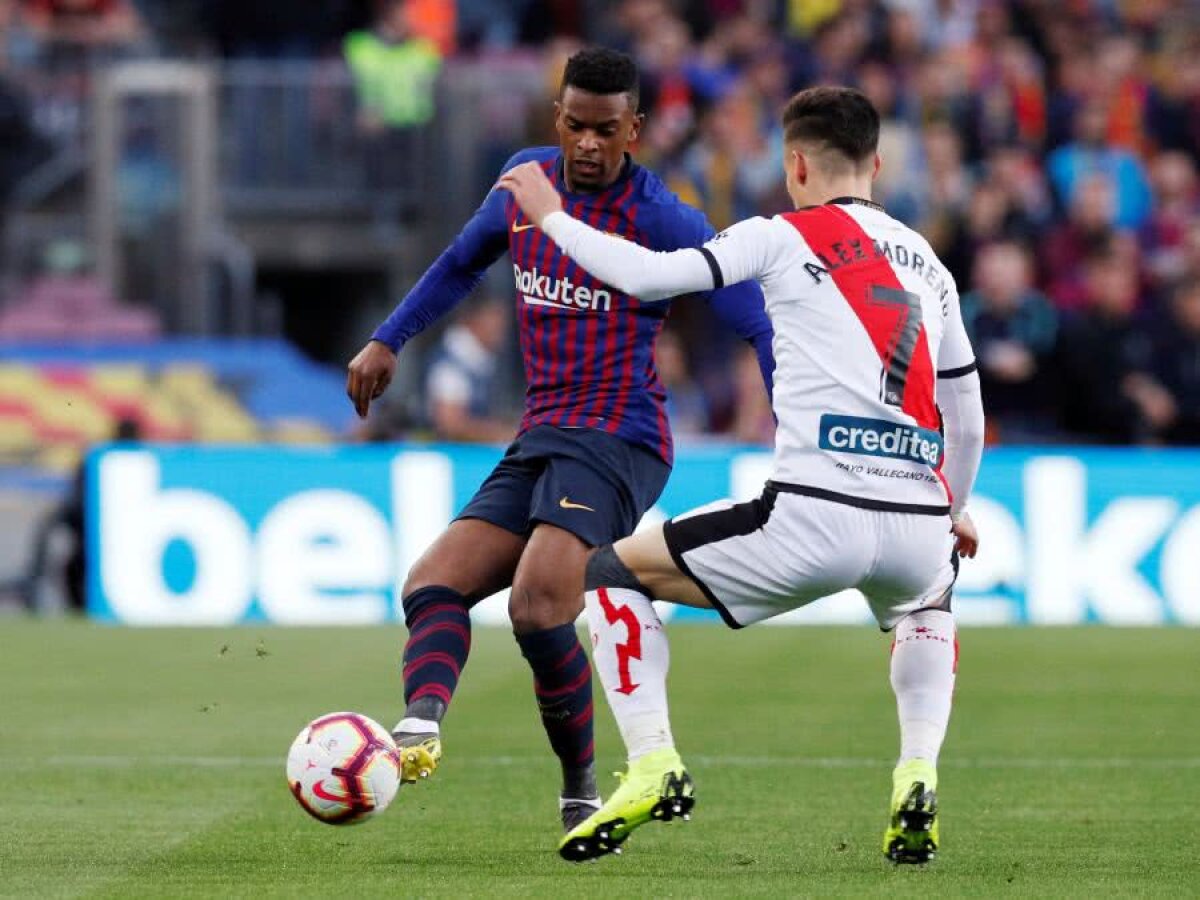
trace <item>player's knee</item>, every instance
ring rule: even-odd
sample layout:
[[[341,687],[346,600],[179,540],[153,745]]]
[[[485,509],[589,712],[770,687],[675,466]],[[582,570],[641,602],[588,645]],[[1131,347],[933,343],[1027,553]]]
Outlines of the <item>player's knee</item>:
[[[406,583],[401,602],[406,624],[410,627],[422,610],[434,604],[459,603],[469,611],[470,605],[462,594],[452,588],[438,584],[421,585],[409,591]]]
[[[552,583],[534,578],[520,580],[512,586],[509,602],[509,615],[515,633],[524,634],[551,628],[574,621],[582,610],[582,596],[570,597]]]
[[[402,598],[429,587],[446,586],[456,590],[461,590],[463,586],[457,583],[462,579],[456,577],[456,573],[448,570],[448,566],[441,562],[432,553],[426,553],[415,562],[409,571],[402,589]]]
[[[419,560],[409,572],[402,588],[402,597],[405,598],[427,587],[435,586],[439,583],[433,573],[425,572]]]
[[[635,590],[648,596],[653,596],[627,565],[620,559],[612,545],[605,545],[590,555],[585,571],[585,590],[590,591],[603,587]]]

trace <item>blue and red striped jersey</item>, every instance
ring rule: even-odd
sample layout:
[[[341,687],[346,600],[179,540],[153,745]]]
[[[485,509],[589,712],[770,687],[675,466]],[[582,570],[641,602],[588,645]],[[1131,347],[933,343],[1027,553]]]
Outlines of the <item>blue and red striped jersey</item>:
[[[597,428],[651,449],[668,463],[672,460],[672,439],[665,409],[666,392],[654,365],[654,345],[669,310],[669,303],[644,303],[599,281],[580,268],[522,214],[509,193],[493,189],[457,238],[372,336],[396,350],[462,299],[476,286],[488,267],[508,249],[516,286],[516,310],[527,388],[521,431],[544,424],[568,428]],[[523,150],[508,161],[503,170],[531,160],[539,162],[560,190],[567,213],[591,225],[658,251],[699,246],[715,233],[703,213],[682,203],[654,174],[627,158],[620,177],[605,190],[594,193],[570,193],[563,179],[561,153],[555,146]],[[716,315],[755,347],[768,389],[771,383],[771,325],[765,313],[761,291],[752,281],[713,291],[707,297]]]

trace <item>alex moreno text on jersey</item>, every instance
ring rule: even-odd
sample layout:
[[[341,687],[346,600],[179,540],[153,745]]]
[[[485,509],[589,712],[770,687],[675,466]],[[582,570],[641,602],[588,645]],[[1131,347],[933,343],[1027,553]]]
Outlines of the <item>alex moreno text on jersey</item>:
[[[530,272],[514,264],[513,271],[517,290],[524,298],[526,303],[575,310],[610,311],[612,293],[603,289],[591,289],[586,286],[576,285],[565,277],[554,278],[540,272],[536,266]]]
[[[823,414],[819,426],[819,446],[826,450],[875,456],[926,464],[935,468],[940,465],[943,453],[943,440],[938,432],[909,425],[877,419],[829,414]]]

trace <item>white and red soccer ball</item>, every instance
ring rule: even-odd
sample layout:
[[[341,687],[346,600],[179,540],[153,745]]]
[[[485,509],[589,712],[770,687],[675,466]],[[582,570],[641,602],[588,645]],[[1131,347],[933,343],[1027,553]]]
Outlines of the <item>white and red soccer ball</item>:
[[[301,731],[289,750],[286,769],[288,784],[297,801],[306,812],[321,822],[340,825],[360,823],[387,808],[399,789],[401,761],[399,752],[389,732],[371,718],[352,712],[336,712],[319,717]]]

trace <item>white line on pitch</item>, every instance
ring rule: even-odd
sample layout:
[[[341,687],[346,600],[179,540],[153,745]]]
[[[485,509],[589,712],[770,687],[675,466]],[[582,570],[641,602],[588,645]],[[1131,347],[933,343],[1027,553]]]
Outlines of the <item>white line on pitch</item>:
[[[236,767],[283,767],[285,757],[282,753],[277,757],[255,756],[110,755],[63,755],[9,759],[8,764],[74,766],[85,768],[111,768],[153,766]],[[958,758],[948,757],[938,763],[942,769],[1034,769],[1043,768],[1124,769],[1129,768],[1174,769],[1200,768],[1200,757],[1168,758]],[[755,756],[749,757],[696,755],[687,758],[698,765],[740,766],[758,768],[870,769],[892,765],[894,760],[881,758],[839,757]],[[550,755],[508,756],[484,757],[464,754],[457,758],[493,766],[513,766],[534,764],[547,761]]]

